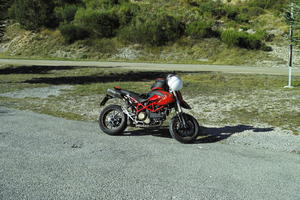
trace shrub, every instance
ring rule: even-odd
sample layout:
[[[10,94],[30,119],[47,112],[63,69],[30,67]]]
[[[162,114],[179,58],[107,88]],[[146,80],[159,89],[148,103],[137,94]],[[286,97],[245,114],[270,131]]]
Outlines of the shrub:
[[[1,41],[1,40],[4,34],[5,26],[5,20],[6,20],[8,16],[7,14],[9,13],[7,13],[9,5],[9,0],[0,0],[0,43]]]
[[[197,6],[198,7],[200,3],[199,0],[181,0],[181,2],[188,4],[192,6]]]
[[[225,3],[224,5],[221,1],[212,1],[208,0],[201,2],[200,1],[199,6],[200,12],[204,15],[211,15],[213,17],[217,18],[221,18],[222,16],[226,16],[227,12],[226,11]]]
[[[244,6],[240,8],[240,12],[246,14],[250,17],[255,17],[260,15],[264,13],[266,11],[263,8],[259,7]]]
[[[117,5],[118,5],[129,2],[129,0],[84,0],[84,2],[87,8],[94,9],[109,9],[114,6]]]
[[[41,28],[43,26],[50,27],[54,27],[58,25],[57,22],[54,17],[53,13],[54,5],[52,1],[44,0],[15,0],[13,8],[13,14],[12,14],[15,18],[21,25],[23,27],[28,30],[37,30]]]
[[[137,15],[140,9],[140,7],[138,5],[130,3],[123,3],[117,10],[117,14],[121,25],[126,25],[130,23],[133,18]]]
[[[240,11],[238,7],[232,6],[225,6],[226,14],[227,18],[233,20],[235,20],[236,16],[240,14]]]
[[[73,4],[68,4],[63,7],[59,7],[55,8],[55,15],[61,23],[62,22],[69,22],[73,21],[78,8],[77,5]]]
[[[95,36],[100,37],[111,37],[115,36],[116,32],[116,29],[118,29],[120,25],[119,20],[116,14],[110,10],[100,10],[84,9],[82,8],[77,11],[75,18],[75,21],[95,35]]]
[[[110,38],[104,38],[100,39],[95,39],[89,40],[88,39],[87,44],[92,47],[95,52],[105,54],[114,54],[118,52],[117,49],[117,45],[114,39]]]
[[[289,0],[252,0],[247,4],[250,6],[255,7],[259,7],[263,9],[281,9],[285,6],[288,1]]]
[[[252,16],[257,16],[263,13],[263,9],[259,8],[256,10],[246,6],[247,7],[240,7],[242,8],[235,6],[226,6],[226,14],[227,18],[235,21],[239,23],[248,23]]]
[[[262,49],[260,48],[263,47],[262,37],[261,39],[260,35],[254,34],[249,34],[245,32],[240,32],[233,30],[226,30],[222,32],[221,36],[221,40],[227,44],[229,46],[237,46],[242,48],[253,49]]]
[[[9,13],[7,13],[9,6],[10,8],[11,1],[9,0],[0,0],[0,19],[4,19],[8,17],[7,14]]]
[[[59,27],[62,35],[67,43],[72,43],[78,40],[81,40],[86,38],[89,37],[89,32],[85,29],[79,26],[78,26],[71,24],[64,24]]]
[[[174,41],[180,37],[184,32],[185,27],[180,21],[172,16],[162,13],[160,14],[152,14],[140,16],[136,17],[134,21],[130,25],[126,27],[120,32],[120,36],[123,40],[136,43],[149,44],[153,45],[158,46],[164,45],[171,41]]]
[[[237,22],[242,23],[248,23],[250,19],[249,15],[242,13],[241,13],[237,15],[234,20]]]
[[[16,19],[16,4],[15,3],[11,5],[8,10],[8,17],[11,19]]]
[[[217,32],[212,30],[212,23],[208,22],[198,21],[194,22],[193,22],[187,25],[186,32],[188,36],[192,36],[191,37],[196,39],[205,38],[218,36]]]
[[[240,33],[236,31],[232,30],[226,30],[221,33],[221,40],[229,46],[237,46],[239,41],[238,42],[240,34]]]
[[[69,4],[77,4],[75,5],[83,4],[82,0],[53,0],[55,1],[55,5],[58,6],[63,6]]]

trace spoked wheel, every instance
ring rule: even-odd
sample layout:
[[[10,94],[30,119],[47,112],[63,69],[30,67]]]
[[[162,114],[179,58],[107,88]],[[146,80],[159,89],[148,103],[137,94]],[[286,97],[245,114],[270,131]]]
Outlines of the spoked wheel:
[[[199,126],[197,120],[192,116],[184,113],[183,115],[185,119],[186,125],[185,127],[178,116],[172,117],[170,125],[169,130],[172,137],[182,143],[190,143],[194,142],[198,135],[199,130]]]
[[[126,129],[127,125],[127,120],[126,116],[123,112],[121,107],[117,105],[110,105],[106,107],[101,111],[99,119],[99,125],[101,130],[105,133],[111,135],[118,135],[122,133]]]

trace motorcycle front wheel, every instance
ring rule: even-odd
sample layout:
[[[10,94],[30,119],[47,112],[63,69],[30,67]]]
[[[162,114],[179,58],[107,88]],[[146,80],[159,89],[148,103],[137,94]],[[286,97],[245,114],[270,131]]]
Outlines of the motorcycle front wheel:
[[[170,133],[172,137],[173,138],[182,143],[191,143],[195,141],[198,135],[199,129],[199,125],[196,119],[192,116],[188,114],[184,113],[182,114],[185,119],[186,126],[185,127],[178,116],[173,117],[171,120],[171,122],[169,128]]]
[[[101,130],[105,133],[109,135],[119,135],[123,133],[127,126],[127,118],[123,111],[121,107],[117,105],[110,105],[106,107],[101,111],[99,119],[99,125]]]

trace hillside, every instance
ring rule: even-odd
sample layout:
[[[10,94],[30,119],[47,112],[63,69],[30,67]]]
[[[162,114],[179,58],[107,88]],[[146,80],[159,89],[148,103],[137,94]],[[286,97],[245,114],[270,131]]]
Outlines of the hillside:
[[[286,65],[287,45],[286,39],[288,28],[282,16],[284,6],[288,4],[286,0],[250,0],[246,1],[226,0],[221,1],[201,0],[141,0],[137,1],[121,0],[103,0],[51,1],[43,4],[44,0],[36,0],[24,1],[23,6],[16,5],[19,1],[11,2],[8,10],[9,16],[4,36],[0,45],[0,54],[4,57],[10,56],[40,58],[83,59],[104,60],[120,60],[179,63],[200,63],[271,66]],[[35,6],[40,10],[39,14],[33,13],[30,7],[26,7],[26,3],[32,1],[41,2]]]

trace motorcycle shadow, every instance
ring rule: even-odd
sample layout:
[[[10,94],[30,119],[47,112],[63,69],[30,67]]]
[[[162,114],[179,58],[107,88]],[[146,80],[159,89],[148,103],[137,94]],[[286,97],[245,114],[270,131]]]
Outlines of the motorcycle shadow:
[[[170,138],[170,139],[172,138],[169,132],[169,130],[168,126],[161,126],[163,127],[153,129],[149,128],[144,129],[128,130],[124,132],[123,136],[145,136],[150,135],[158,137]]]
[[[235,134],[241,133],[245,131],[262,132],[269,132],[274,130],[275,129],[271,127],[269,128],[260,128],[252,126],[246,125],[238,125],[234,126],[216,127],[202,127],[202,134],[200,134],[201,136],[194,142],[197,143],[215,143],[226,139]]]
[[[226,139],[235,134],[241,133],[245,131],[249,131],[250,130],[254,132],[269,132],[274,130],[275,129],[271,127],[269,128],[258,128],[253,126],[245,125],[236,125],[236,126],[214,127],[200,127],[200,130],[199,135],[195,142],[192,144],[205,143],[215,143]],[[130,130],[125,132],[123,136],[145,136],[150,135],[158,137],[168,138],[172,138],[169,132],[169,130],[167,126],[165,126],[158,129],[146,129]]]

